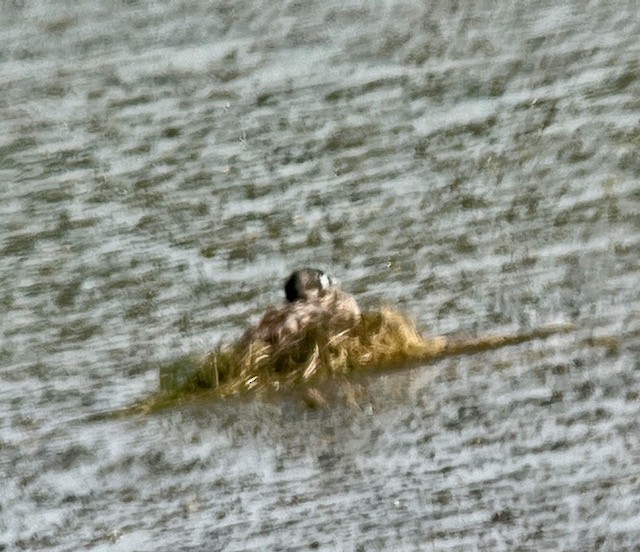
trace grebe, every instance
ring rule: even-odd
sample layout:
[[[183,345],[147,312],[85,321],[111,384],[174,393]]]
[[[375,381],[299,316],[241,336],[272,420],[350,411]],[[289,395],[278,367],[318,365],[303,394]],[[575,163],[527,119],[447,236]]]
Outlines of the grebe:
[[[283,305],[270,308],[256,326],[246,331],[241,342],[247,344],[257,340],[274,344],[282,344],[288,341],[295,341],[309,325],[321,325],[329,332],[340,331],[356,324],[360,318],[360,310],[355,299],[350,295],[340,290],[334,280],[320,270],[312,268],[304,268],[295,271],[289,276],[284,285],[286,301]]]

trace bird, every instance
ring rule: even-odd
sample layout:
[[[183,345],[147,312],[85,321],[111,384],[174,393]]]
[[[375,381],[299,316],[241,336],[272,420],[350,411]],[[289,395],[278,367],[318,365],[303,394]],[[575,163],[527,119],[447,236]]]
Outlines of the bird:
[[[285,304],[269,308],[257,325],[247,330],[240,342],[245,345],[255,341],[260,341],[274,345],[283,345],[293,343],[304,334],[305,330],[312,326],[322,327],[328,332],[336,332],[355,325],[359,322],[361,314],[360,309],[354,297],[340,289],[336,281],[319,268],[301,268],[292,272],[284,282]]]

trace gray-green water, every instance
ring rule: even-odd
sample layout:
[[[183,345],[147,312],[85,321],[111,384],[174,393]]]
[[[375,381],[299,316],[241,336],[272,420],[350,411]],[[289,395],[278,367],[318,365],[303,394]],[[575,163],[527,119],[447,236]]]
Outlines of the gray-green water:
[[[638,2],[297,2],[77,2],[3,1],[0,5],[0,471],[0,550],[628,550],[640,543],[640,264],[640,23]],[[247,398],[124,420],[96,421],[94,415],[122,407],[157,390],[158,368],[183,353],[207,350],[220,341],[233,339],[271,303],[279,301],[281,277],[301,264],[326,267],[367,307],[389,302],[408,312],[429,332],[497,333],[566,320],[579,325],[576,333],[474,356],[454,358],[370,381],[360,410],[342,404],[329,411],[309,411],[286,399],[265,404]]]

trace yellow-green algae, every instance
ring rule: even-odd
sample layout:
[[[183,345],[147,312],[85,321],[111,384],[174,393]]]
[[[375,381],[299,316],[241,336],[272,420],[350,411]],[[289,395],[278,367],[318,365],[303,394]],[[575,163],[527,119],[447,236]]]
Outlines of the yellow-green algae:
[[[263,393],[304,386],[313,391],[316,385],[329,380],[346,381],[356,373],[372,373],[376,371],[412,365],[450,355],[475,352],[519,343],[572,329],[570,325],[549,326],[523,333],[503,335],[492,335],[476,338],[425,337],[417,329],[414,323],[403,314],[391,308],[385,307],[378,310],[364,312],[356,325],[337,327],[322,319],[308,326],[297,335],[278,344],[256,341],[240,340],[230,346],[220,346],[200,358],[192,356],[180,358],[162,371],[159,392],[133,407],[133,411],[146,412],[204,399],[226,397],[248,392]]]

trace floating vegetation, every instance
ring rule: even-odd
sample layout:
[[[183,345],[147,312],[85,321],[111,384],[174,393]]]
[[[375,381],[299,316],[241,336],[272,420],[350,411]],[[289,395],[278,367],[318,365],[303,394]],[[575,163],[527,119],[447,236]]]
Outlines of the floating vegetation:
[[[347,381],[353,375],[409,366],[449,355],[477,352],[540,338],[572,329],[570,325],[549,326],[525,333],[487,336],[476,338],[424,337],[417,329],[414,323],[403,314],[385,306],[379,310],[364,312],[357,323],[348,327],[330,325],[330,318],[321,318],[298,333],[278,343],[240,340],[229,346],[220,346],[202,357],[190,356],[182,357],[161,370],[159,392],[133,407],[134,411],[147,412],[204,399],[227,397],[249,392],[260,394],[271,393],[303,386],[311,390],[321,383],[329,381]]]

